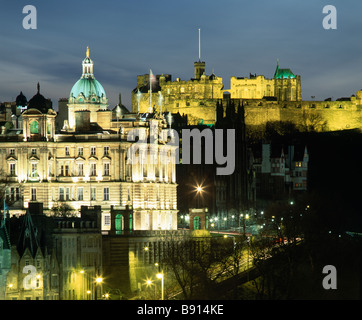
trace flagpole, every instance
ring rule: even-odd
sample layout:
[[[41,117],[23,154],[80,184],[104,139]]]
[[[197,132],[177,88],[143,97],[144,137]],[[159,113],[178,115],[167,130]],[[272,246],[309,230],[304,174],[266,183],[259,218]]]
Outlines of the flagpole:
[[[150,107],[151,113],[153,113],[152,102],[152,71],[150,68],[150,81],[149,79],[150,85]]]

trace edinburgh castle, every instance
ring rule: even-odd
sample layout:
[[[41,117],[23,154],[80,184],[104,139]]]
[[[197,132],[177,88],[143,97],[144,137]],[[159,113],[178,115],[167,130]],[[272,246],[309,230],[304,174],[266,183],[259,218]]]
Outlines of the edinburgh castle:
[[[205,62],[199,61],[194,63],[195,74],[193,78],[187,81],[177,78],[173,80],[170,74],[155,75],[153,82],[147,74],[137,76],[137,86],[132,92],[132,111],[143,113],[150,112],[150,105],[158,111],[176,113],[187,116],[189,125],[205,124],[214,125],[216,121],[216,108],[218,104],[224,106],[224,113],[231,100],[235,106],[243,105],[245,113],[245,123],[248,129],[265,127],[268,122],[281,123],[291,123],[300,131],[333,131],[360,128],[362,120],[361,114],[362,102],[362,91],[358,91],[355,96],[338,98],[334,101],[330,98],[323,101],[302,100],[301,76],[293,74],[292,70],[280,68],[278,61],[273,78],[268,79],[262,75],[251,74],[247,77],[238,77],[232,76],[230,80],[230,89],[225,89],[223,79],[213,73],[209,76],[205,74]],[[150,91],[150,82],[152,83]]]

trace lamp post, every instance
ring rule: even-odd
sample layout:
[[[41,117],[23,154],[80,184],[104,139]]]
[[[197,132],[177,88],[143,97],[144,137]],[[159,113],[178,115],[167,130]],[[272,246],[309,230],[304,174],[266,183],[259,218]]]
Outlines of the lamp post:
[[[96,279],[95,295],[95,300],[97,300],[97,294],[98,290],[97,285],[100,285],[101,292],[100,292],[102,295],[102,286],[103,278],[99,276]]]
[[[155,276],[159,279],[161,279],[161,300],[164,300],[164,277],[163,273],[159,273]]]
[[[201,194],[203,191],[203,189],[201,185],[198,185],[196,188],[198,199],[198,208],[200,208],[200,198]]]

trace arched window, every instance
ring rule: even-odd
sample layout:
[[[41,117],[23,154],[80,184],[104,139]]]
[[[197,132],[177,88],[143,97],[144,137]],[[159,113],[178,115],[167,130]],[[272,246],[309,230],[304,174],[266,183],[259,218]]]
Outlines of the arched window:
[[[115,217],[115,226],[116,234],[122,234],[123,226],[123,216],[121,214],[117,214]]]
[[[200,228],[200,220],[199,216],[195,216],[194,219],[194,230],[199,230]]]
[[[39,132],[39,127],[38,122],[34,120],[34,122],[33,120],[30,124],[30,133],[33,134],[38,134]]]

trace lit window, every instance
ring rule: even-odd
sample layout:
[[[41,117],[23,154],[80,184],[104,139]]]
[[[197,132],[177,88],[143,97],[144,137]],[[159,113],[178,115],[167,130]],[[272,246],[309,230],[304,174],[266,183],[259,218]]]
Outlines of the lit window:
[[[36,201],[36,188],[31,188],[31,201]]]
[[[78,201],[82,201],[83,199],[83,187],[79,187],[78,190]]]
[[[37,121],[32,121],[30,124],[30,133],[33,134],[38,134],[39,132],[39,126]]]
[[[110,188],[106,187],[104,189],[104,195],[103,200],[105,201],[109,200],[109,189]]]
[[[15,176],[16,174],[16,164],[14,163],[10,163],[10,176]]]
[[[84,174],[83,169],[83,165],[84,164],[80,163],[78,165],[78,176],[83,176]]]
[[[37,163],[32,163],[31,166],[31,177],[37,177]]]
[[[65,171],[64,169],[65,176],[69,176],[70,174],[69,170],[69,166],[67,165],[65,165]]]
[[[92,176],[96,176],[96,163],[91,163],[91,170],[90,175]]]
[[[59,188],[59,201],[64,201],[64,188],[60,187],[62,188]]]
[[[19,187],[11,187],[10,190],[10,197],[11,201],[18,201],[20,198],[20,192]]]
[[[104,166],[104,176],[109,176],[109,163],[105,163]]]
[[[94,201],[96,200],[96,187],[91,187],[91,199],[89,200]]]

